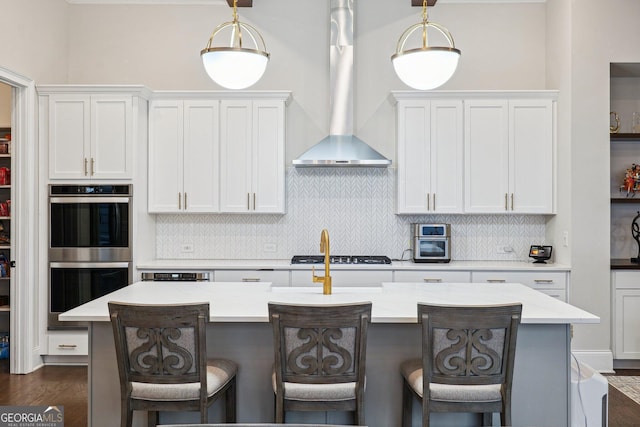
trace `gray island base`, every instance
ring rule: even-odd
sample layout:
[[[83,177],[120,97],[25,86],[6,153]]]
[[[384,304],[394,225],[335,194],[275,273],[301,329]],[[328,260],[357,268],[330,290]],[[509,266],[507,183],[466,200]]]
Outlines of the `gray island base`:
[[[107,309],[107,301],[120,301],[138,303],[170,303],[208,301],[211,306],[211,320],[207,333],[208,355],[232,359],[239,364],[237,405],[238,422],[273,422],[274,411],[270,376],[273,359],[272,333],[267,316],[267,301],[307,304],[329,304],[359,301],[372,301],[373,306],[367,353],[366,424],[370,427],[400,426],[402,408],[401,397],[402,382],[399,370],[400,363],[409,358],[420,357],[420,327],[416,322],[417,302],[465,305],[519,302],[523,304],[522,322],[518,334],[513,390],[513,426],[557,427],[570,425],[570,327],[572,323],[598,323],[598,317],[519,284],[429,284],[385,283],[381,286],[366,288],[334,288],[334,295],[324,296],[319,288],[272,288],[269,283],[210,283],[140,282],[88,303],[61,315],[61,320],[89,321],[89,427],[110,427],[118,423],[120,411],[119,382],[111,327]],[[287,422],[322,423],[351,423],[351,413],[287,413]],[[434,414],[431,418],[433,426],[477,426],[477,419],[472,414]],[[197,422],[197,413],[161,413],[160,423]],[[223,414],[221,404],[215,403],[210,410],[210,422],[221,422]],[[134,426],[145,426],[146,413],[135,413]],[[414,426],[420,423],[419,406],[414,404]]]

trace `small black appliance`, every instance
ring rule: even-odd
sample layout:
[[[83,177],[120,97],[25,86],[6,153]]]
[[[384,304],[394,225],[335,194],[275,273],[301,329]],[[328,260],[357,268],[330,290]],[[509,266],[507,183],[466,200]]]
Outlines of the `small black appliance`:
[[[533,258],[535,260],[534,263],[546,264],[546,260],[551,259],[552,250],[552,246],[532,245],[530,249],[529,257]]]

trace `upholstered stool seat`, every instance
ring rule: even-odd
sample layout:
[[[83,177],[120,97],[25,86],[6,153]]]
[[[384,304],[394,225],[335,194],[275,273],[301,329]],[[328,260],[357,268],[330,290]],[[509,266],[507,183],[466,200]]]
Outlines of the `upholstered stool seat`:
[[[131,382],[131,398],[144,400],[167,401],[181,401],[199,399],[200,395],[200,383],[180,384],[159,384],[153,383]],[[206,368],[207,372],[206,376],[207,380],[207,397],[211,397],[223,389],[235,376],[238,370],[238,366],[235,362],[225,359],[208,359]]]
[[[356,398],[357,387],[357,383],[355,382],[328,384],[310,384],[290,382],[283,382],[284,398],[288,400],[307,401],[339,401],[352,400]],[[274,392],[277,390],[275,370],[272,374],[272,385]]]
[[[430,383],[430,398],[435,401],[462,402],[500,402],[502,398],[501,395],[501,384],[475,385],[454,385]],[[415,392],[419,397],[423,398],[423,371],[421,359],[415,359],[406,361],[401,364],[401,372],[406,382]]]

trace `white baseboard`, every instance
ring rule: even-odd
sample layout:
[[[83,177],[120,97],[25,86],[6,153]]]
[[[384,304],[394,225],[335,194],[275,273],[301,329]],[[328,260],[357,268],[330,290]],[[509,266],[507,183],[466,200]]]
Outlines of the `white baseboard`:
[[[70,366],[79,365],[88,365],[88,356],[62,356],[50,355],[46,355],[42,357],[45,365],[66,365]]]
[[[601,373],[614,373],[613,364],[613,355],[611,351],[600,351],[578,350],[572,350],[572,353],[580,363],[585,363],[595,370]]]

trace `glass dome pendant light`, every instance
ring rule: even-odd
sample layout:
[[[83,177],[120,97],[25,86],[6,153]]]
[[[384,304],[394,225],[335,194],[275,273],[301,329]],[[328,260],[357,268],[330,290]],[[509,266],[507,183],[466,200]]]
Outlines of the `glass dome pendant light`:
[[[221,24],[215,28],[205,48],[200,52],[205,70],[211,79],[222,87],[229,89],[244,89],[253,85],[261,78],[265,71],[270,55],[266,51],[266,47],[263,39],[259,32],[252,26],[239,21],[237,13],[237,0],[233,1],[233,21]],[[227,46],[214,46],[214,38],[224,30],[230,31],[230,38]],[[253,44],[253,48],[245,48],[242,43],[248,40]]]
[[[404,83],[413,88],[420,90],[429,90],[437,88],[449,80],[456,70],[461,51],[455,48],[455,44],[453,38],[448,30],[439,24],[428,21],[427,12],[427,0],[423,0],[422,22],[413,25],[405,30],[398,41],[396,53],[391,58],[395,72]],[[429,46],[427,31],[429,27],[435,29],[445,37],[449,45],[448,47],[441,46],[435,47]],[[405,45],[409,37],[421,29],[422,43],[421,47],[405,50]]]

